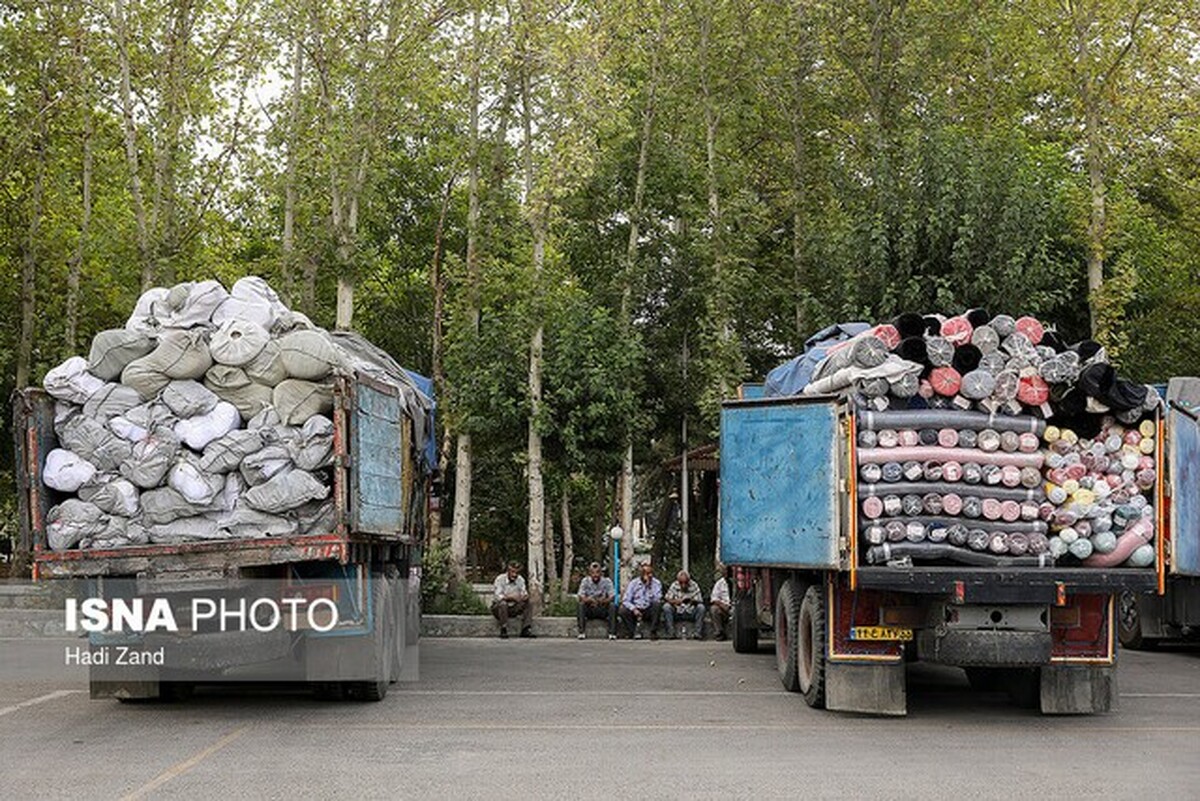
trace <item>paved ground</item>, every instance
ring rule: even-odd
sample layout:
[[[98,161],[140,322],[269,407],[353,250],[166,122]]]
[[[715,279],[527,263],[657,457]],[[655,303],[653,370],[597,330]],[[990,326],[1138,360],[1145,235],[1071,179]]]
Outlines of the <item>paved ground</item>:
[[[331,704],[279,689],[202,694],[185,704],[136,706],[88,700],[81,684],[68,682],[0,683],[0,798],[59,797],[288,798],[333,796],[491,798],[610,796],[620,798],[875,797],[900,798],[1192,798],[1200,796],[1200,650],[1122,654],[1121,712],[1094,718],[1047,718],[1011,707],[1002,696],[971,694],[959,671],[918,667],[910,671],[908,718],[882,719],[818,712],[778,688],[772,655],[736,656],[725,643],[432,640],[422,643],[422,681],[400,685],[380,704]]]

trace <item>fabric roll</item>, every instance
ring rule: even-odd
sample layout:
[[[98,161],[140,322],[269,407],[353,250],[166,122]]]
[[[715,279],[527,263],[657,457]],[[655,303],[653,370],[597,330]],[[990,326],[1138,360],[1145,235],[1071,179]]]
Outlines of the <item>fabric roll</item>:
[[[1020,485],[1031,490],[1041,486],[1041,474],[1036,468],[1028,467],[1020,469]]]
[[[1002,338],[1007,337],[1016,331],[1016,327],[1014,318],[1005,314],[1000,314],[993,317],[988,325]]]
[[[961,391],[962,396],[968,399],[978,401],[992,396],[996,386],[996,379],[994,374],[984,369],[976,369],[966,373],[962,378]]]
[[[867,398],[872,399],[883,398],[889,394],[891,385],[888,379],[881,377],[866,377],[858,380],[855,385],[858,392]]]
[[[867,497],[862,502],[862,513],[867,519],[874,520],[880,518],[883,513],[883,502],[881,498],[877,497]]]
[[[899,435],[897,431],[893,429],[884,429],[877,432],[877,445],[881,448],[895,448],[899,443]]]
[[[935,446],[939,444],[939,433],[936,429],[921,429],[918,433],[919,444],[925,446]]]
[[[1028,539],[1028,549],[1030,554],[1035,555],[1047,554],[1048,550],[1048,538],[1042,533],[1030,533],[1026,535]]]
[[[1000,515],[1001,519],[1007,522],[1015,522],[1021,519],[1021,506],[1018,502],[1011,500],[1005,500],[1001,502]]]
[[[958,461],[948,461],[942,464],[943,480],[949,482],[958,482],[962,480],[963,476],[963,466]]]
[[[875,411],[865,410],[858,413],[858,425],[860,429],[875,430],[909,428],[936,428],[951,427],[959,430],[961,438],[963,430],[980,431],[986,429],[998,431],[1012,430],[1019,433],[1028,432],[1040,436],[1046,431],[1047,421],[1030,415],[996,415],[975,411],[950,410],[942,411],[925,410],[917,411]]]
[[[993,464],[984,464],[980,466],[982,483],[990,487],[998,487],[1002,482],[1002,470],[1001,466]]]
[[[934,543],[942,543],[947,539],[949,532],[949,527],[940,527],[932,527],[928,530],[927,537],[928,541]]]
[[[927,541],[922,543],[887,543],[869,548],[866,557],[869,564],[885,564],[895,559],[919,560],[923,561],[946,560],[974,566],[1043,567],[1052,567],[1055,561],[1049,555],[1027,556],[998,555],[989,552],[968,550],[945,543],[937,543]]]
[[[982,515],[986,520],[994,521],[1001,519],[1002,509],[1002,502],[993,498],[984,498],[981,505]]]
[[[966,449],[975,449],[977,445],[978,432],[971,429],[965,429],[958,432],[958,447]]]
[[[952,367],[940,367],[933,370],[928,378],[935,392],[942,397],[951,398],[958,394],[961,388],[961,374]]]
[[[902,513],[903,509],[902,499],[898,495],[890,494],[882,498],[882,505],[883,513],[890,517],[895,517]]]
[[[1007,361],[1003,352],[998,350],[984,353],[980,361],[979,369],[985,370],[991,373],[995,376],[1006,369]]]
[[[1009,533],[1017,531],[1030,535],[1036,533],[1045,535],[1049,529],[1047,524],[1040,521],[1032,522],[1016,521],[1018,522],[990,521],[985,519],[971,520],[967,522],[959,518],[944,516],[923,516],[916,518],[902,518],[898,521],[889,521],[885,526],[895,522],[907,522],[916,521],[927,527],[942,526],[965,525],[970,529],[981,530],[990,533],[998,531]],[[865,520],[860,527],[860,532],[874,523]]]
[[[982,498],[975,496],[967,496],[962,499],[961,515],[971,519],[979,519],[982,515]]]
[[[942,428],[936,432],[935,438],[938,445],[945,448],[953,448],[957,446],[959,442],[958,432],[952,428]]]
[[[905,536],[907,541],[913,543],[925,541],[927,530],[925,526],[918,522],[910,521],[905,528]]]
[[[922,513],[931,516],[938,516],[943,513],[944,505],[942,496],[936,493],[929,492],[922,497]]]
[[[963,504],[963,500],[961,496],[956,493],[951,492],[942,495],[942,512],[949,516],[957,516],[962,512]]]
[[[942,465],[936,462],[926,462],[923,466],[923,475],[922,477],[925,482],[940,482],[943,478],[943,469]]]
[[[1027,406],[1037,407],[1047,403],[1049,399],[1049,387],[1046,382],[1041,376],[1034,374],[1032,375],[1023,375],[1018,379],[1017,400]]]
[[[1022,474],[1022,469],[1011,465],[1007,465],[1001,468],[1001,483],[1004,487],[1015,488],[1021,486]]]
[[[920,386],[920,381],[918,373],[906,373],[898,378],[889,381],[890,394],[899,398],[910,398],[914,397],[918,394]]]
[[[963,482],[969,484],[979,484],[982,480],[982,475],[981,466],[973,462],[962,464],[963,477],[962,478]]]
[[[973,327],[965,316],[955,316],[944,321],[941,326],[940,334],[957,348],[969,343],[973,332]]]
[[[903,466],[900,462],[887,462],[882,465],[881,473],[881,477],[884,482],[891,483],[902,481],[904,473]]]
[[[891,324],[896,330],[902,341],[907,338],[923,336],[926,328],[925,318],[921,315],[910,312],[906,312],[898,315],[893,319]]]
[[[922,444],[919,433],[911,429],[903,429],[897,432],[898,437],[897,445],[901,448],[909,448],[916,447]]]
[[[906,529],[905,525],[902,521],[892,520],[885,524],[885,531],[888,542],[901,542],[905,540]]]
[[[861,430],[857,432],[857,443],[859,447],[873,448],[878,446],[878,436],[877,432],[869,430]]]
[[[1022,556],[1029,552],[1029,536],[1019,532],[1015,532],[1008,535],[1007,541],[1009,553],[1014,556]]]
[[[1018,451],[1020,443],[1020,437],[1016,432],[1010,431],[1004,431],[1000,433],[1000,449],[1005,452],[1010,453]],[[1029,451],[1023,451],[1028,453]]]
[[[968,529],[963,524],[955,524],[947,527],[947,542],[957,547],[965,547],[967,542],[968,534]]]
[[[1001,441],[999,433],[989,429],[979,433],[977,440],[976,447],[980,450],[987,454],[992,454],[1000,449]]]
[[[962,375],[970,372],[978,368],[981,362],[983,355],[979,348],[971,344],[967,344],[957,347],[950,365]]]
[[[991,553],[998,554],[1004,554],[1008,553],[1008,543],[1007,534],[1000,532],[994,532],[989,536],[988,549]]]
[[[987,353],[995,351],[999,348],[1000,338],[997,332],[991,327],[985,324],[974,328],[970,342],[983,353]]]
[[[868,484],[874,484],[880,481],[882,476],[882,466],[878,464],[863,464],[859,469],[860,477],[862,481]]]
[[[1045,333],[1045,329],[1041,322],[1035,318],[1030,316],[1025,316],[1015,320],[1015,327],[1017,332],[1024,334],[1028,341],[1037,346],[1042,340]]]
[[[980,529],[972,529],[968,532],[967,543],[967,547],[972,550],[977,551],[982,551],[986,550],[990,541],[990,534]]]
[[[1029,433],[1023,433],[1018,436],[1017,448],[1020,452],[1027,453],[1033,453],[1039,450],[1040,444],[1036,435]]]
[[[951,365],[954,353],[954,345],[941,336],[933,336],[925,339],[925,348],[926,358],[929,364],[934,367],[947,367]]]
[[[904,515],[912,517],[921,515],[923,512],[923,502],[921,496],[914,494],[908,494],[903,496],[902,501],[902,510]]]
[[[880,525],[874,525],[864,531],[863,536],[870,545],[879,545],[885,542],[887,537],[885,528]]]
[[[1043,453],[1009,453],[983,452],[958,448],[924,447],[919,446],[892,449],[864,448],[859,450],[859,463],[898,461],[945,461],[974,462],[982,464],[1025,466],[1040,468],[1043,464],[1044,458]],[[999,436],[995,435],[995,442],[997,449],[999,445]]]

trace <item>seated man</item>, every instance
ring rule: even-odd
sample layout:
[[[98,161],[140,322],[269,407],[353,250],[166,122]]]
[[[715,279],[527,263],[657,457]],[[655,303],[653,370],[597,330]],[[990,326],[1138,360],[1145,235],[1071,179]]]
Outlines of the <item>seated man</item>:
[[[520,637],[531,638],[537,636],[532,633],[532,607],[529,603],[529,596],[524,578],[520,574],[520,564],[514,561],[509,561],[506,572],[497,576],[494,582],[494,595],[491,609],[493,616],[500,622],[500,638],[509,637],[507,626],[509,618],[518,614],[521,618]]]
[[[725,640],[732,606],[728,584],[723,572],[718,570],[715,575],[715,581],[710,596],[710,606],[714,624],[716,640]]]
[[[662,607],[662,586],[660,581],[653,576],[653,567],[648,561],[641,565],[639,577],[631,581],[619,611],[621,621],[634,639],[641,639],[642,635],[638,627],[639,623],[646,622],[649,627],[651,639],[657,639],[657,626]]]
[[[681,570],[677,575],[677,580],[671,584],[667,592],[663,608],[668,638],[675,639],[677,635],[675,624],[676,618],[691,619],[696,626],[691,638],[698,640],[703,639],[703,624],[705,612],[701,591],[698,585],[690,580],[690,576],[687,571]]]
[[[578,640],[586,639],[586,622],[590,619],[602,619],[607,621],[609,639],[615,639],[615,624],[616,610],[614,604],[614,590],[612,580],[601,575],[601,565],[597,562],[592,562],[588,568],[588,575],[581,580],[577,593],[578,601],[577,621],[578,625]]]

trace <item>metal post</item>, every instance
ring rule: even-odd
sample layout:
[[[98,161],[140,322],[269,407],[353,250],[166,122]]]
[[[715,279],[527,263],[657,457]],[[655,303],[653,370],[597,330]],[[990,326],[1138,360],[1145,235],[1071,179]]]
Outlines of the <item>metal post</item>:
[[[621,531],[620,527],[615,527],[610,533],[613,545],[613,574],[612,578],[614,589],[614,602],[619,605],[620,593],[620,555]]]
[[[690,573],[689,546],[689,517],[690,489],[688,457],[687,417],[685,413],[682,424],[682,434],[683,450],[681,468],[681,491],[682,569]]]

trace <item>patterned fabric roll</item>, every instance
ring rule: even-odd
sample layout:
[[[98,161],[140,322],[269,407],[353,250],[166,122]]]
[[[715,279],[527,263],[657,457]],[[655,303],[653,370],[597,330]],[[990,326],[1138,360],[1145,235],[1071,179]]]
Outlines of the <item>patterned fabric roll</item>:
[[[892,520],[885,524],[885,530],[888,542],[900,542],[905,540],[906,530],[906,526],[902,521],[896,520]]]
[[[1037,451],[1040,447],[1040,443],[1037,436],[1034,434],[1026,432],[1018,435],[1018,451],[1025,453],[1032,453]]]
[[[995,400],[1001,403],[1006,403],[1015,399],[1019,388],[1019,375],[1015,370],[1002,369],[996,373],[996,381],[992,397]]]
[[[897,432],[898,436],[898,443],[899,447],[916,447],[921,445],[919,432],[909,429],[904,429]]]
[[[883,526],[877,525],[872,525],[864,531],[864,537],[870,545],[879,545],[886,541],[886,532]]]
[[[1001,532],[995,532],[990,535],[988,546],[988,550],[993,553],[998,554],[1005,554],[1009,550],[1008,546],[1007,535]]]
[[[969,534],[966,526],[959,524],[951,525],[947,530],[947,541],[956,546],[961,547],[966,546]]]
[[[979,484],[982,480],[982,471],[980,465],[973,463],[966,463],[962,465],[963,474],[962,481],[968,484]]]
[[[869,484],[873,484],[879,482],[882,476],[883,466],[876,464],[865,464],[860,467],[860,477],[862,481]]]
[[[947,461],[942,466],[942,470],[943,480],[949,482],[957,482],[962,480],[963,474],[963,466],[959,463],[955,461]]]
[[[911,481],[915,481],[922,478],[924,473],[923,465],[919,462],[915,461],[909,461],[904,463],[903,468],[903,475],[906,480]]]
[[[918,432],[919,444],[923,446],[935,446],[939,444],[939,440],[938,431],[934,429],[922,429]]]
[[[906,524],[906,539],[910,542],[920,542],[925,540],[927,532],[926,527],[920,523],[916,522],[910,522]]]
[[[903,513],[908,516],[919,516],[922,512],[923,508],[923,504],[921,496],[913,494],[903,496],[902,501]]]
[[[882,498],[877,497],[867,497],[862,502],[862,513],[867,519],[874,520],[882,516],[884,506]]]
[[[983,551],[987,549],[990,540],[990,536],[988,532],[978,529],[969,529],[966,543],[968,548],[977,551]]]
[[[857,437],[857,443],[860,447],[873,448],[878,446],[878,433],[873,430],[858,430]]]
[[[1002,511],[1002,502],[996,499],[990,498],[983,498],[981,505],[982,515],[985,519],[994,521],[1000,519]]]
[[[978,434],[975,430],[970,429],[958,430],[958,447],[965,449],[976,449]]]
[[[960,315],[948,319],[941,324],[941,336],[957,347],[969,343],[973,332],[973,327],[965,316]]]
[[[899,440],[898,434],[895,430],[889,429],[885,429],[878,432],[877,439],[878,448],[892,448],[897,447]]]
[[[887,495],[882,500],[884,513],[890,517],[896,516],[900,514],[903,508],[902,499],[896,495]]]
[[[883,464],[881,474],[883,482],[894,483],[903,479],[903,466],[897,462],[888,462]]]
[[[963,500],[961,496],[956,493],[948,493],[941,497],[942,506],[942,510],[945,515],[956,516],[961,513],[963,506]]]
[[[944,428],[936,431],[936,443],[942,447],[949,448],[953,448],[957,446],[959,441],[958,432],[952,428]]]
[[[1027,467],[1021,469],[1020,476],[1020,485],[1029,489],[1033,489],[1041,485],[1041,476],[1039,472],[1036,468]]]
[[[992,453],[999,450],[1001,440],[999,434],[995,431],[989,429],[980,432],[977,441],[977,447],[986,453]]]
[[[1021,486],[1022,474],[1021,468],[1010,465],[1001,468],[1001,482],[1004,487],[1015,488]]]
[[[923,480],[927,482],[938,482],[942,481],[944,474],[943,466],[936,462],[926,462],[923,466]]]
[[[1033,501],[1026,501],[1021,504],[1021,511],[1020,518],[1025,521],[1033,521],[1039,519],[1039,504]]]
[[[1015,522],[1021,518],[1021,506],[1018,502],[1010,500],[1001,501],[1001,519],[1007,522]]]
[[[927,537],[930,542],[940,543],[946,540],[949,533],[949,527],[930,527]]]
[[[961,514],[965,517],[973,519],[977,519],[982,516],[982,502],[980,498],[975,496],[965,496],[962,500],[962,505]]]
[[[1020,443],[1020,435],[1012,431],[1005,431],[1000,433],[1000,446],[1002,451],[1010,453],[1018,451]]]
[[[992,464],[981,465],[982,482],[988,486],[997,486],[1001,483],[1003,474],[1001,466]]]
[[[943,498],[936,493],[927,493],[922,498],[922,511],[926,514],[935,516],[942,515],[944,506]]]
[[[1038,533],[1032,533],[1027,535],[1028,541],[1028,550],[1031,555],[1040,555],[1048,552],[1048,539],[1044,534]]]

